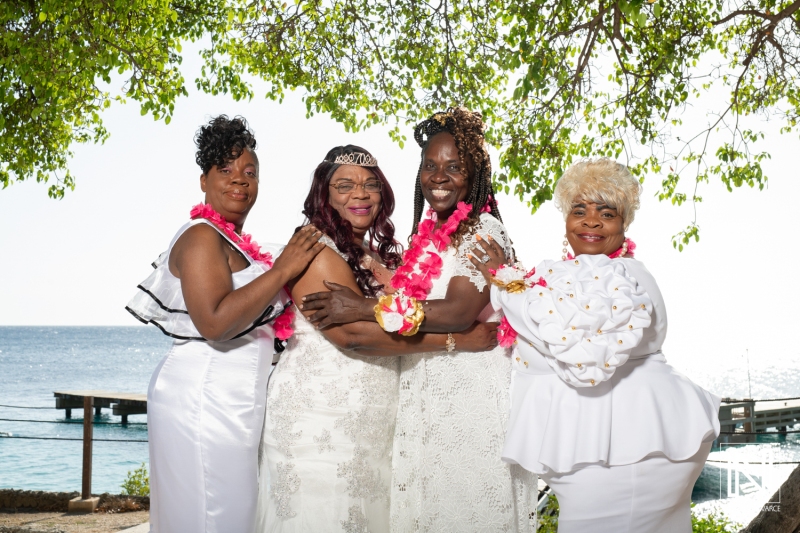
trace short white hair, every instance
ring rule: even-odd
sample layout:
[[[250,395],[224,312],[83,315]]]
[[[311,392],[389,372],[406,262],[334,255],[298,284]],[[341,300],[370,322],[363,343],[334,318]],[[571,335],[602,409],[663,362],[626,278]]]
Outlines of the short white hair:
[[[623,220],[625,232],[634,220],[635,212],[640,206],[641,183],[630,173],[627,167],[609,158],[585,159],[572,164],[563,174],[557,182],[554,193],[556,207],[562,212],[565,220],[576,204],[584,202],[603,204],[616,209]]]

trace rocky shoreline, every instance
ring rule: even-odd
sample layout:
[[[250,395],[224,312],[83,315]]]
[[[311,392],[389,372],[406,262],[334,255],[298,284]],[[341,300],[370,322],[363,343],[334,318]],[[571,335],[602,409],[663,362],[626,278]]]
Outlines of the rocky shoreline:
[[[68,501],[81,495],[79,492],[58,492],[34,491],[11,489],[0,489],[0,510],[7,512],[12,511],[67,512]],[[92,495],[101,498],[96,513],[115,513],[144,511],[149,510],[150,500],[148,496],[114,495],[107,493]]]

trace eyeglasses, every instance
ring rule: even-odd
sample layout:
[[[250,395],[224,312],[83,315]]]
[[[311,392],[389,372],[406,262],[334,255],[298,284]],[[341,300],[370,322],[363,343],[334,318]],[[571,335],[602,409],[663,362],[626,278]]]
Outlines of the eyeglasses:
[[[356,190],[357,187],[361,187],[366,193],[379,193],[382,189],[382,182],[378,180],[371,180],[362,184],[358,184],[351,182],[343,182],[336,184],[331,184],[330,186],[336,189],[339,194],[349,194]]]

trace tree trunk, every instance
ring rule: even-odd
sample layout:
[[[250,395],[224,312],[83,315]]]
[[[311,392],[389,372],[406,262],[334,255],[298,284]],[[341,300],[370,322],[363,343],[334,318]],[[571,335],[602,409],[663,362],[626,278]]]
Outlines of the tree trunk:
[[[800,533],[800,465],[790,475],[770,501],[780,501],[780,504],[766,504],[761,511],[740,533]]]

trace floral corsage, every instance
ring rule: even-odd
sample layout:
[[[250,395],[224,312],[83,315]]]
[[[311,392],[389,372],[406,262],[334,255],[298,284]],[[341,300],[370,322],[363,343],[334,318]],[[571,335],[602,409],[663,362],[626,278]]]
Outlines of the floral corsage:
[[[417,333],[421,324],[425,317],[422,305],[416,298],[406,296],[401,289],[393,294],[384,296],[380,298],[374,308],[377,322],[386,332],[397,332],[405,336],[411,336]]]
[[[490,269],[491,279],[491,283],[512,294],[524,292],[528,285],[526,284],[527,273],[524,269],[516,265],[501,265],[495,270]]]

